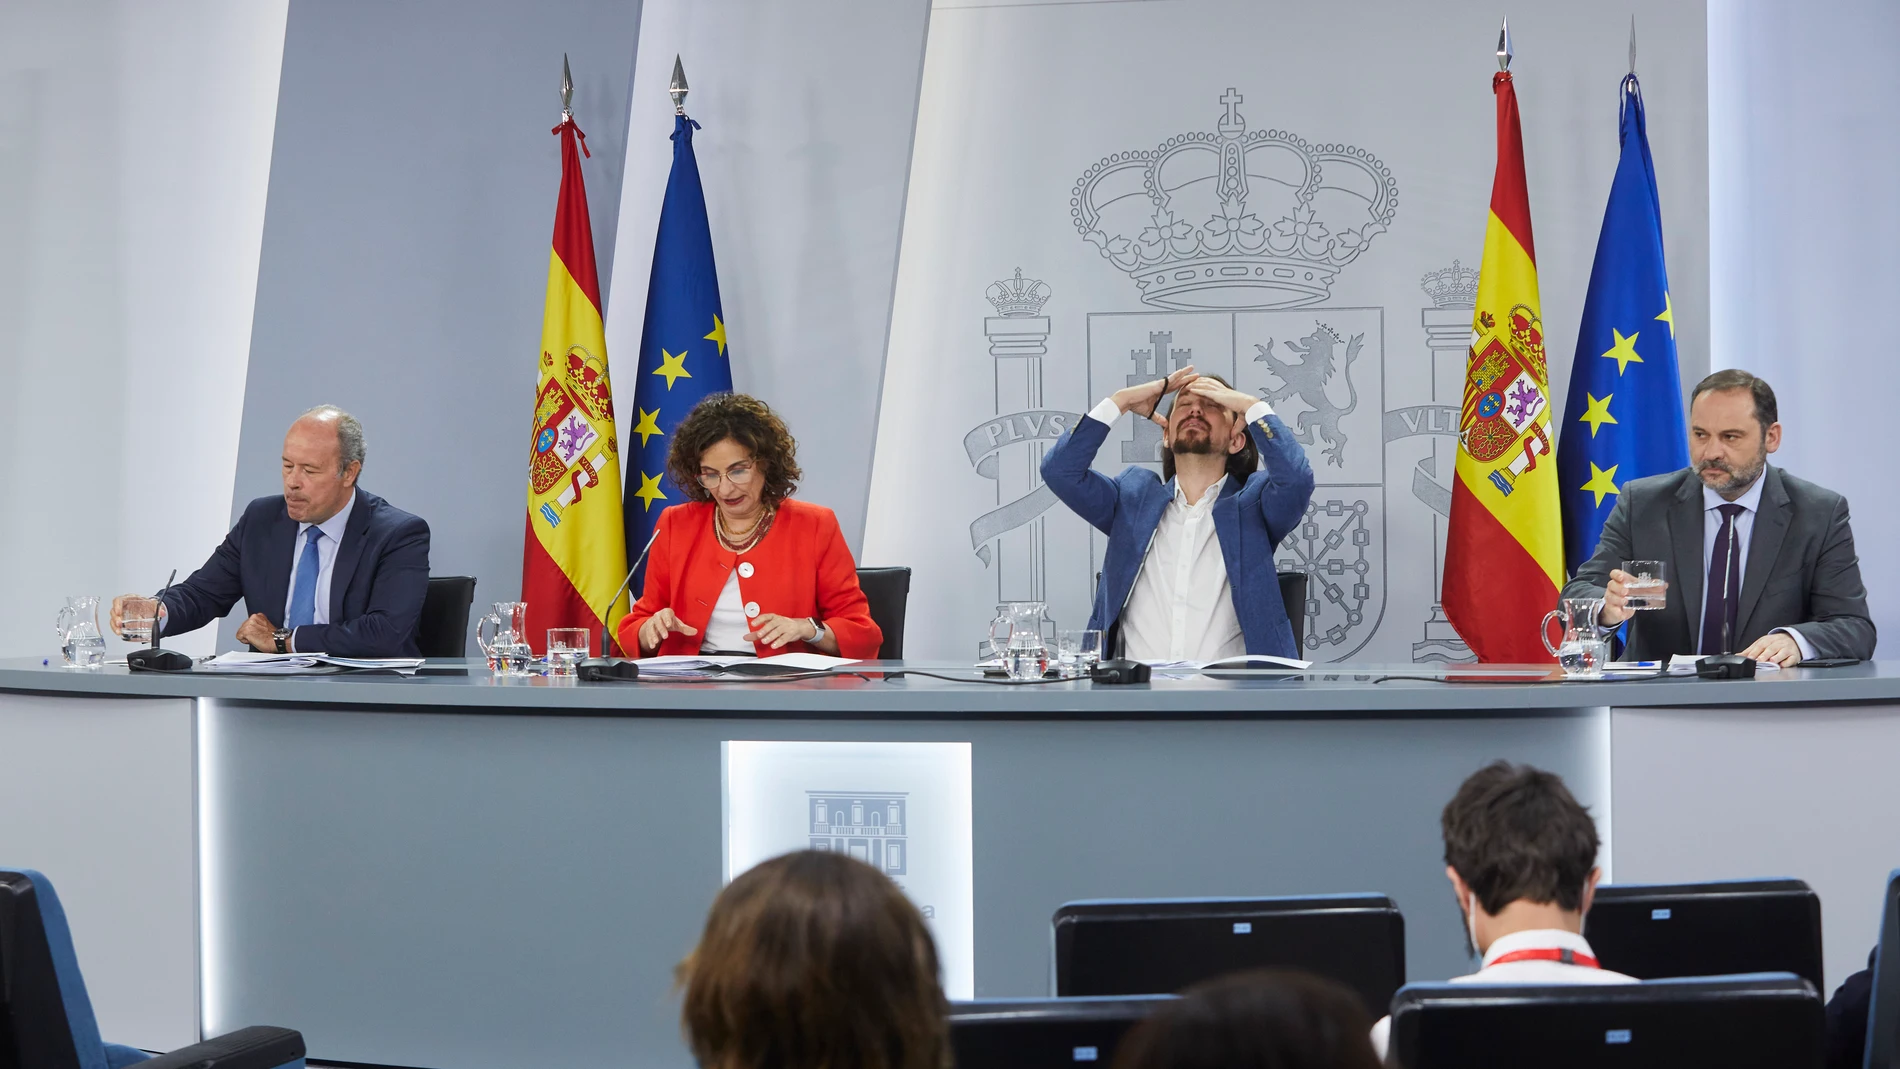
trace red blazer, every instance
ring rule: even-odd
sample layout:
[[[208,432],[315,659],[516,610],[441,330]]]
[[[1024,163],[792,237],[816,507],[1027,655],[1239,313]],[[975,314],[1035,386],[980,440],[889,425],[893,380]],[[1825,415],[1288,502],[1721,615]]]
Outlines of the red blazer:
[[[741,602],[765,612],[795,618],[814,617],[834,631],[842,657],[875,660],[882,643],[882,632],[870,616],[868,602],[858,584],[855,564],[834,513],[825,507],[788,498],[779,504],[773,525],[762,541],[741,556],[720,545],[712,528],[715,505],[710,502],[689,502],[664,509],[647,563],[642,595],[619,624],[616,632],[624,650],[637,651],[639,626],[662,608],[671,608],[680,620],[697,631],[697,635],[669,634],[655,655],[697,654],[714,606],[733,569],[743,562],[751,565],[751,575],[739,574]],[[801,641],[776,649],[754,645],[761,657],[813,649]]]

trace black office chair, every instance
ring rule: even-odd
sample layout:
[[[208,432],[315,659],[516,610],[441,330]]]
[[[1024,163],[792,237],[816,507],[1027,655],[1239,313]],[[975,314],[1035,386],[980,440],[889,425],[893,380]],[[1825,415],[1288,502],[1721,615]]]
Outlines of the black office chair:
[[[1303,650],[1307,617],[1306,606],[1309,577],[1305,571],[1297,572],[1278,572],[1277,576],[1285,610],[1292,630],[1296,657]]]
[[[471,576],[433,576],[429,578],[418,626],[418,645],[421,656],[428,658],[460,658],[466,656],[468,623],[477,579]]]
[[[911,575],[910,567],[872,567],[857,569],[858,580],[869,604],[870,615],[882,631],[883,641],[878,653],[879,660],[902,660],[905,622]]]
[[[1823,1064],[1824,1007],[1811,984],[1789,972],[1606,985],[1414,984],[1401,989],[1392,1002],[1389,1064],[1408,1069],[1559,1069],[1679,1069],[1686,1066],[1720,1066],[1726,1069],[1819,1069]]]
[[[1868,1027],[1864,1050],[1864,1066],[1868,1069],[1900,1069],[1900,868],[1890,873],[1886,887],[1869,999]]]
[[[135,1048],[103,1041],[79,968],[65,914],[51,882],[38,872],[22,869],[0,872],[0,1069],[80,1069],[85,1066],[144,1066],[153,1069],[304,1069],[305,1044],[300,1033],[289,1029],[265,1026],[246,1027],[151,1059]]]
[[[1143,996],[1108,998],[1071,998],[951,1002],[949,1013],[949,1028],[956,1069],[1048,1069],[1080,1063],[1107,1066],[1112,1062],[1116,1048],[1127,1031],[1156,1008],[1176,997],[1171,995]]]
[[[1806,882],[1794,879],[1759,879],[1708,883],[1665,885],[1607,885],[1598,887],[1583,932],[1603,967],[1645,980],[1666,978],[1786,971],[1805,978],[1819,990],[1823,988],[1822,903]]]
[[[1177,992],[1197,982],[1240,970],[1269,967],[1303,969],[1342,983],[1358,993],[1374,1017],[1382,1015],[1405,978],[1404,921],[1394,901],[1377,893],[1241,899],[1172,899],[1083,901],[1063,904],[1053,916],[1057,996],[1101,996]]]

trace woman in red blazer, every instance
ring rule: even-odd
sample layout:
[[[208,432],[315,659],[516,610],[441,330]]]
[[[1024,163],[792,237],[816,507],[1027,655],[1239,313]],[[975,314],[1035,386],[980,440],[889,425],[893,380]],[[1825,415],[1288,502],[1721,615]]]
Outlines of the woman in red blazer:
[[[643,593],[616,628],[621,646],[642,656],[706,653],[771,655],[805,650],[855,659],[874,659],[883,641],[856,577],[856,566],[832,510],[789,498],[802,474],[795,461],[795,442],[782,420],[762,402],[743,394],[718,394],[699,402],[673,432],[668,461],[669,474],[690,501],[664,509],[647,559]]]

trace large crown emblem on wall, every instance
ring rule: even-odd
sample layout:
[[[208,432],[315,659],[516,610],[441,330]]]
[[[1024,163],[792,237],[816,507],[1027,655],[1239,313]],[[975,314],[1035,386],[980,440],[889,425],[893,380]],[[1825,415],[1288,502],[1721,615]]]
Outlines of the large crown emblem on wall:
[[[1220,98],[1225,110],[1215,132],[1176,135],[1152,151],[1128,151],[1104,158],[1083,174],[1072,193],[1072,216],[1079,233],[1137,281],[1143,302],[1171,309],[1291,308],[1324,301],[1339,270],[1362,253],[1374,237],[1386,230],[1396,211],[1396,185],[1388,168],[1368,152],[1343,144],[1315,145],[1282,130],[1248,132],[1237,108],[1244,98],[1232,87]]]

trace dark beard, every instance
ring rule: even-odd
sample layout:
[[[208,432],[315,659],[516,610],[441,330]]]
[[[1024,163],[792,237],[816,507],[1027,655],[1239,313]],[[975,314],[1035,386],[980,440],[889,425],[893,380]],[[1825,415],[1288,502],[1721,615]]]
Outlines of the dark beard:
[[[1767,452],[1763,450],[1747,467],[1736,469],[1718,462],[1717,469],[1726,473],[1728,478],[1720,484],[1708,487],[1721,495],[1738,494],[1753,484],[1761,475],[1765,469]],[[1697,469],[1698,478],[1709,466],[1705,464]],[[1710,485],[1705,481],[1704,486]]]
[[[1211,435],[1192,441],[1178,437],[1174,440],[1170,448],[1173,455],[1207,455],[1215,452],[1214,445]]]

